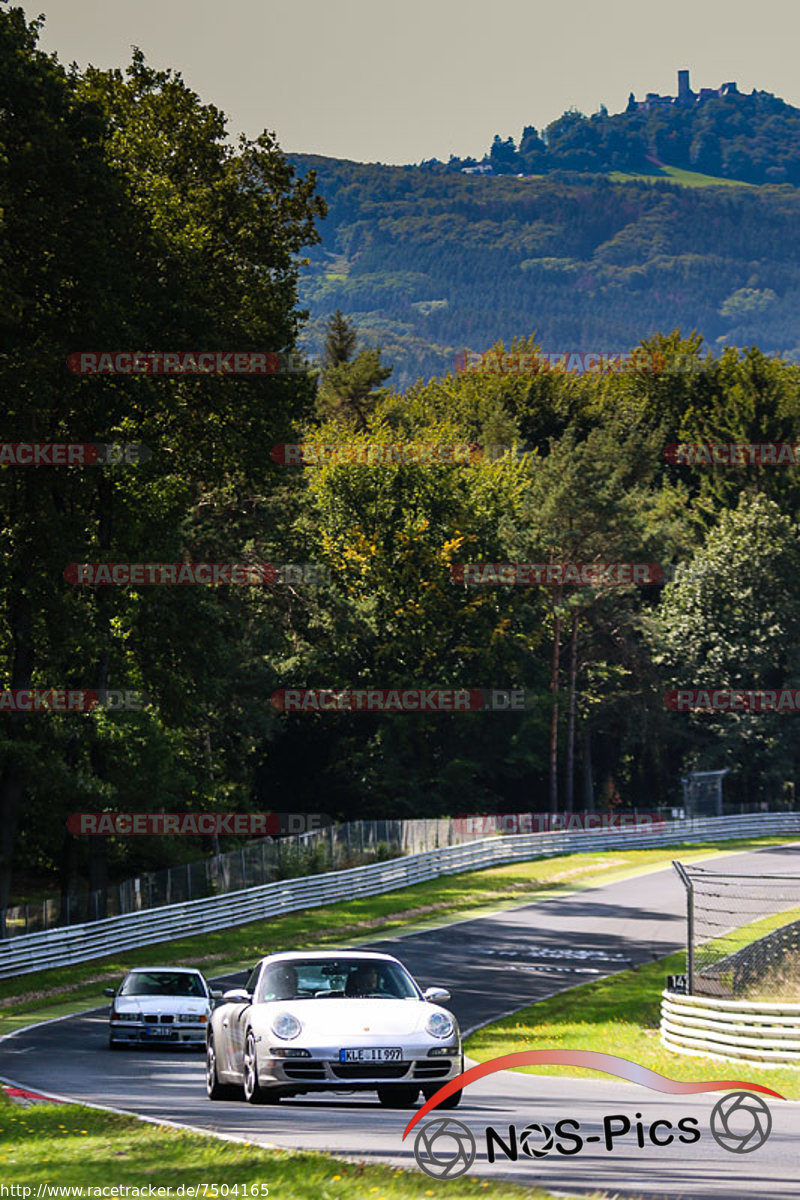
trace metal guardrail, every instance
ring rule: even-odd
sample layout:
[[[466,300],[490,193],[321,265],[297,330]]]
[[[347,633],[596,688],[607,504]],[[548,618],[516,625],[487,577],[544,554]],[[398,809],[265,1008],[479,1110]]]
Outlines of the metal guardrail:
[[[517,861],[580,852],[629,848],[653,848],[686,842],[800,833],[800,813],[761,814],[668,821],[655,833],[652,826],[600,829],[586,832],[518,834],[493,836],[374,864],[266,884],[223,895],[126,914],[85,924],[22,935],[0,943],[0,979],[89,960],[142,947],[356,897],[386,893],[437,877]]]
[[[662,994],[661,1017],[661,1041],[665,1048],[680,1054],[756,1063],[763,1065],[800,1067],[800,1003],[775,1003],[722,1000],[715,997],[682,995],[664,990]]]

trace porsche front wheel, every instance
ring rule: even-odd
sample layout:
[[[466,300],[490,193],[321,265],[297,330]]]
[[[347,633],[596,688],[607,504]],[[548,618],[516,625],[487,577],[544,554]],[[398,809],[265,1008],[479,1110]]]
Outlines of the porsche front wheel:
[[[267,1104],[276,1103],[280,1100],[280,1096],[274,1089],[265,1089],[259,1085],[255,1039],[252,1030],[248,1030],[245,1041],[243,1065],[243,1079],[244,1095],[247,1102],[251,1104]]]
[[[206,1047],[206,1087],[208,1098],[212,1100],[232,1100],[241,1096],[241,1090],[232,1085],[220,1083],[217,1072],[217,1062],[213,1037],[209,1037]]]

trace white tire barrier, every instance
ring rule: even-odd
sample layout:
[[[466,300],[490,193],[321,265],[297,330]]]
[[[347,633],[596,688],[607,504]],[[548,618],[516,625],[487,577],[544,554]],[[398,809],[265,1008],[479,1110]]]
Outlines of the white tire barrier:
[[[725,1000],[714,997],[684,995],[664,990],[662,994],[661,1017],[661,1041],[665,1048],[680,1054],[747,1062],[767,1066],[800,1068],[800,1003]]]

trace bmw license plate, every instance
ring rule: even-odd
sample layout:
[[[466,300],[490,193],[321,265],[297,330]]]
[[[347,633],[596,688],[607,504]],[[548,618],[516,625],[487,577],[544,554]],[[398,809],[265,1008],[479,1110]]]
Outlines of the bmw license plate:
[[[145,1032],[147,1036],[164,1037],[169,1037],[173,1032],[173,1028],[166,1026],[145,1026]]]
[[[398,1047],[392,1048],[365,1048],[341,1049],[339,1055],[339,1063],[363,1063],[400,1061],[402,1057],[402,1050]]]

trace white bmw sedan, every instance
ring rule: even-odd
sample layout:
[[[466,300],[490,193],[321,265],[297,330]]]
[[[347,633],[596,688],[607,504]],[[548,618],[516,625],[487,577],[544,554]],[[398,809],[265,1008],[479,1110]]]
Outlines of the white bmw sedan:
[[[212,992],[201,973],[195,969],[176,967],[133,968],[125,977],[118,989],[106,988],[104,994],[113,998],[109,1016],[109,1049],[117,1049],[126,1044],[191,1044],[202,1047],[205,1043],[209,1020],[214,1000],[222,993]]]
[[[207,1034],[207,1093],[211,1100],[243,1098],[255,1105],[313,1091],[376,1091],[382,1105],[402,1108],[414,1106],[421,1090],[427,1099],[464,1069],[460,1035],[455,1017],[438,1003],[451,999],[446,989],[431,987],[423,991],[397,959],[383,953],[344,950],[279,953],[264,957],[253,970],[244,989],[228,990],[212,1015]],[[445,1101],[442,1107],[455,1108],[461,1097],[460,1090]]]

